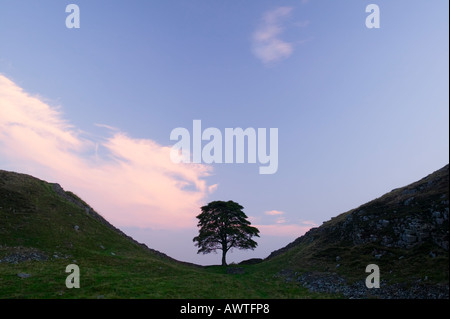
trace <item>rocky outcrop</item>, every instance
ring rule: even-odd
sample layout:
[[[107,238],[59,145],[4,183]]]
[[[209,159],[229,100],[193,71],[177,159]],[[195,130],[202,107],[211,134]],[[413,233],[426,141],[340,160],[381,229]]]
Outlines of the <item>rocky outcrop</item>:
[[[309,230],[304,236],[300,237],[285,247],[270,254],[267,259],[273,258],[302,243],[308,243],[320,238],[325,242],[340,243],[344,246],[355,246],[373,243],[382,247],[408,249],[426,243],[431,244],[448,252],[449,245],[449,165],[417,182],[403,188],[394,190],[380,198],[363,205],[358,208],[338,216],[326,222],[322,226]]]
[[[447,251],[449,250],[449,200],[448,177],[448,165],[434,175],[403,189],[395,190],[379,199],[365,205],[347,214],[343,220],[329,228],[329,233],[334,235],[333,237],[343,241],[350,240],[355,246],[369,243],[376,243],[383,247],[391,248],[391,247],[407,249],[425,243],[431,243]]]
[[[448,271],[449,245],[449,165],[418,181],[402,188],[395,189],[381,197],[323,223],[321,226],[312,229],[285,247],[271,253],[265,260],[276,258],[287,268],[277,274],[289,281],[299,283],[313,292],[323,292],[333,294],[340,294],[347,298],[422,298],[449,298]],[[381,289],[368,289],[362,279],[366,277],[364,270],[367,265],[375,262],[382,270]]]
[[[355,299],[377,298],[380,299],[449,299],[449,286],[444,284],[440,285],[436,285],[428,283],[427,278],[417,279],[410,283],[396,283],[392,284],[382,279],[380,285],[380,289],[369,289],[366,287],[365,280],[360,280],[351,284],[347,282],[345,278],[335,273],[328,273],[306,272],[301,274],[287,270],[283,270],[274,276],[283,278],[288,282],[297,282],[307,289],[312,293],[318,293],[339,294],[346,298]]]
[[[0,258],[0,263],[7,263],[16,264],[21,262],[32,261],[43,261],[48,260],[48,256],[44,253],[36,249],[20,247],[4,248],[8,249],[9,253],[4,256],[5,257]]]

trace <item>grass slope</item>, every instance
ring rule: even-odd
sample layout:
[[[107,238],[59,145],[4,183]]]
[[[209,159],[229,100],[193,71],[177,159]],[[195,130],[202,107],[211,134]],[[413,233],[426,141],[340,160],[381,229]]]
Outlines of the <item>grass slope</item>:
[[[236,298],[335,298],[341,296],[312,293],[294,281],[291,273],[335,273],[351,282],[366,279],[365,267],[372,263],[379,264],[382,279],[392,283],[405,282],[412,284],[425,278],[428,284],[434,285],[449,282],[448,239],[449,171],[448,166],[413,184],[400,188],[357,208],[333,218],[281,249],[274,252],[262,263],[250,265],[238,265],[246,272],[242,274],[227,274],[227,268],[219,266],[202,267],[177,261],[136,242],[111,225],[74,194],[49,183],[27,175],[0,171],[0,298]],[[80,267],[81,289],[69,289],[65,287],[66,266],[73,263]],[[421,240],[406,246],[400,239],[412,234]],[[30,274],[28,278],[18,277],[20,273]],[[290,273],[289,281],[283,273]]]
[[[134,241],[109,224],[93,211],[86,210],[87,205],[70,192],[58,193],[54,185],[27,175],[0,171],[0,261],[0,298],[303,298],[326,297],[325,295],[311,294],[305,289],[293,284],[287,284],[282,280],[274,276],[275,271],[262,267],[243,266],[246,270],[245,274],[230,275],[226,273],[226,269],[220,266],[200,267],[175,261]],[[80,289],[66,289],[65,281],[68,274],[65,270],[68,264],[77,264],[80,269]],[[18,277],[20,273],[30,274],[28,278]]]

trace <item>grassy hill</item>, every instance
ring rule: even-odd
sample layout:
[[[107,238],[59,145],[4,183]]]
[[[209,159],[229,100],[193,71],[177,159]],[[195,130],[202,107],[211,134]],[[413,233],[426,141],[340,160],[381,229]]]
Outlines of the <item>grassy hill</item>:
[[[315,291],[343,293],[348,296],[365,297],[387,296],[405,298],[418,297],[422,298],[433,297],[441,297],[448,298],[449,268],[449,165],[416,182],[404,187],[393,190],[381,197],[352,210],[339,215],[323,223],[320,227],[312,229],[285,247],[272,253],[265,262],[273,265],[274,269],[279,268],[283,270],[279,273],[289,280],[299,282]],[[379,266],[383,289],[365,290],[365,279],[369,274],[364,271],[368,264],[375,264]]]
[[[202,267],[178,261],[135,241],[110,224],[93,209],[74,194],[63,190],[59,185],[46,182],[24,174],[0,171],[0,298],[245,298],[334,298],[338,297],[427,298],[448,298],[449,262],[448,255],[449,165],[417,182],[389,193],[357,208],[338,216],[310,231],[287,246],[273,253],[260,263],[230,266],[235,270],[222,266]],[[382,288],[369,290],[363,284],[367,274],[364,268],[369,264],[377,264],[380,268]],[[69,289],[65,287],[66,267],[69,263],[80,266],[81,288]]]
[[[222,267],[202,267],[179,262],[136,242],[111,225],[73,193],[64,191],[58,184],[52,184],[27,175],[0,171],[0,298],[303,298],[322,296],[318,294],[312,295],[305,289],[293,284],[286,284],[283,280],[269,276],[263,271],[246,267],[246,274],[227,274],[226,269]],[[68,264],[77,264],[80,269],[80,289],[66,289],[65,281],[68,274],[65,270]]]

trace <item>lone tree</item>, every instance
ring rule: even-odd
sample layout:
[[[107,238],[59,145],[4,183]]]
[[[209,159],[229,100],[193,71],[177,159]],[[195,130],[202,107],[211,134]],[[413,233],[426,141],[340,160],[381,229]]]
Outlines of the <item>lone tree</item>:
[[[202,213],[197,216],[198,219],[199,235],[194,238],[195,246],[199,247],[198,253],[207,254],[218,249],[222,250],[222,265],[226,267],[226,254],[231,248],[246,249],[256,249],[257,243],[251,239],[254,236],[259,237],[259,230],[255,227],[249,225],[251,224],[248,220],[246,215],[242,210],[244,207],[233,201],[214,201],[205,206],[201,207]]]

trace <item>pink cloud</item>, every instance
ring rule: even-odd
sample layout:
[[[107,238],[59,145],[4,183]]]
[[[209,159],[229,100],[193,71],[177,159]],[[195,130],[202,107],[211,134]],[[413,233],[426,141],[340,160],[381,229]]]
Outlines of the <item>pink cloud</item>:
[[[301,236],[305,234],[309,230],[314,227],[319,226],[315,222],[311,221],[301,221],[298,223],[287,223],[283,216],[275,220],[275,224],[263,225],[253,225],[260,230],[261,236],[266,236],[287,237],[296,238]]]
[[[284,212],[276,210],[272,210],[270,211],[266,211],[265,214],[268,215],[272,215],[270,216],[277,215],[283,215],[284,213]]]
[[[160,228],[171,228],[194,227],[195,218],[207,195],[216,189],[217,185],[207,185],[205,179],[211,172],[211,166],[199,164],[175,164],[170,159],[170,147],[161,145],[149,139],[135,139],[116,129],[103,125],[109,135],[98,141],[70,125],[63,118],[61,111],[45,102],[39,97],[28,94],[5,76],[0,75],[0,154],[9,169],[33,175],[40,178],[58,183],[67,190],[71,190],[87,201],[95,209],[116,226],[130,226]],[[100,147],[103,155],[97,154]]]
[[[215,192],[218,187],[218,184],[214,184],[209,186],[208,187],[208,193],[212,193]]]
[[[290,16],[292,9],[291,7],[279,7],[279,8],[266,12],[262,19],[262,23],[254,33],[252,38],[253,42],[252,49],[253,54],[265,64],[275,62],[288,57],[293,53],[293,47],[292,43],[284,41],[279,38],[283,31],[281,23],[283,20]]]

